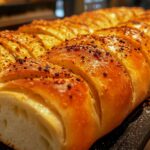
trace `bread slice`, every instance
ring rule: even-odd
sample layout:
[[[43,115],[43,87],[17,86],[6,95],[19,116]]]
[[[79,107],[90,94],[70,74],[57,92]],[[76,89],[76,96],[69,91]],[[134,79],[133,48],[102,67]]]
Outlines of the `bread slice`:
[[[57,38],[54,37],[49,35],[41,34],[35,34],[36,37],[40,40],[42,44],[48,52],[52,47],[59,45],[62,41],[57,39]]]
[[[129,114],[128,113],[131,108],[130,106],[132,99],[132,88],[130,79],[127,72],[123,66],[118,61],[115,57],[114,57],[107,51],[100,47],[99,41],[94,39],[91,35],[87,36],[83,36],[67,41],[59,46],[53,48],[43,59],[49,62],[62,66],[71,70],[76,74],[80,75],[89,85],[93,93],[95,100],[96,100],[97,112],[100,116],[102,124],[101,136],[107,133],[112,129],[116,127],[117,125],[121,123],[122,118],[124,118],[125,114]],[[116,100],[120,100],[117,103]],[[114,111],[117,109],[119,111]],[[118,116],[118,112],[120,112],[119,114]]]
[[[100,128],[100,119],[96,111],[96,105],[94,100],[90,89],[85,81],[81,78],[73,74],[67,70],[58,66],[44,62],[39,62],[32,60],[29,61],[25,60],[25,61],[16,63],[11,65],[4,71],[1,74],[0,81],[1,79],[0,92],[0,131],[1,135],[0,137],[1,141],[17,149],[22,150],[34,150],[32,149],[41,150],[71,150],[87,150],[94,141],[99,138]]]
[[[32,56],[32,57],[37,58],[42,55],[44,55],[47,51],[41,41],[35,36],[31,34],[23,33],[16,31],[10,31],[6,30],[8,31],[1,31],[0,34],[1,37],[6,38],[9,40],[14,42],[26,48],[28,51]]]
[[[11,63],[15,62],[15,58],[13,56],[13,54],[12,56],[6,48],[5,50],[5,46],[4,48],[1,44],[0,47],[0,71],[1,71],[5,68]]]
[[[150,69],[148,61],[147,63],[147,59],[143,54],[141,49],[142,49],[141,45],[133,40],[130,39],[118,32],[116,35],[116,32],[109,32],[109,30],[105,30],[104,32],[94,33],[99,37],[94,37],[97,39],[101,42],[102,45],[100,45],[106,49],[122,63],[128,71],[130,76],[132,80],[133,90],[134,88],[134,94],[132,103],[133,107],[134,108],[141,103],[141,101],[146,97],[144,96],[148,96],[148,93],[150,85]],[[143,79],[147,80],[145,81],[147,82],[143,82]]]
[[[109,28],[109,30],[105,29],[94,32],[96,33],[93,33],[101,36],[116,35],[120,36],[125,37],[129,40],[135,42],[133,43],[137,43],[141,48],[141,52],[144,56],[146,59],[146,61],[148,61],[150,67],[150,53],[149,49],[150,45],[149,40],[149,36],[148,36],[139,29],[136,29],[138,28],[128,26],[128,22],[127,25],[123,25],[119,27],[117,27]]]
[[[58,27],[57,28],[50,26],[40,25],[36,24],[38,25],[32,24],[34,25],[30,24],[29,25],[25,25],[19,28],[19,31],[24,32],[30,33],[43,34],[49,35],[54,37],[59,40],[64,41],[67,39],[69,39],[73,36],[74,37],[73,35],[63,31],[64,30],[59,30],[62,28]]]
[[[21,45],[17,43],[12,41],[7,38],[0,37],[0,42],[2,46],[3,44],[3,48],[4,46],[10,53],[11,54],[17,59],[20,59],[27,58],[31,57],[31,55],[27,49]]]
[[[39,103],[29,96],[25,95],[24,93],[12,91],[5,90],[0,92],[0,140],[11,147],[17,150],[34,150],[32,149],[41,150],[45,150],[62,149],[59,147],[62,147],[61,143],[63,140],[63,128],[62,128],[60,120],[53,114],[53,112],[42,104]],[[57,139],[55,137],[56,135]]]
[[[121,26],[124,25],[128,26],[129,27],[135,28],[143,32],[148,36],[150,36],[150,25],[148,23],[138,20],[129,20],[131,21],[126,22],[128,23],[120,24]]]

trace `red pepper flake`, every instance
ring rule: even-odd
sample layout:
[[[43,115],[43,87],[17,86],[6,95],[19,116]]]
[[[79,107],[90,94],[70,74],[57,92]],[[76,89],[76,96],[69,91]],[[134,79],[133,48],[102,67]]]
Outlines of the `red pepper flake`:
[[[45,77],[46,78],[48,78],[47,74]]]
[[[71,95],[69,95],[69,98],[72,99],[74,97]]]
[[[141,49],[139,47],[134,49],[137,51],[140,51]]]
[[[70,77],[70,73],[65,73],[64,76],[66,77]]]
[[[42,71],[42,67],[40,65],[38,68],[39,71]]]
[[[98,50],[96,50],[93,55],[94,57],[99,58],[101,54],[102,53]]]
[[[67,46],[65,47],[68,52],[73,51],[78,51],[83,48],[82,47],[82,46],[73,45],[71,46]]]
[[[93,44],[94,42],[94,40],[93,40],[89,43]]]
[[[87,51],[90,53],[93,51],[91,50]]]
[[[105,71],[103,74],[104,77],[107,77],[107,73]]]
[[[92,44],[93,48],[97,48],[97,45],[93,45]]]
[[[113,59],[111,59],[110,62],[113,62]]]
[[[127,57],[129,55],[126,54],[123,56]]]
[[[118,50],[123,51],[124,49],[124,47],[120,47],[120,49]]]
[[[71,84],[68,84],[67,87],[69,91],[72,87]]]
[[[65,82],[65,80],[58,80],[54,81],[54,84],[64,84]]]
[[[13,65],[14,69],[16,66],[14,63]]]
[[[49,72],[50,66],[46,65],[44,68],[45,73],[46,72]]]
[[[124,44],[126,42],[123,40],[119,40],[119,42]]]
[[[23,59],[16,59],[16,63],[17,62],[21,64],[22,64],[27,60]]]
[[[132,23],[135,24],[141,24],[137,21],[134,21],[133,19]]]
[[[55,77],[59,77],[59,73],[55,73],[54,75]]]
[[[16,51],[19,52],[20,52],[20,50],[17,46]]]
[[[80,78],[76,78],[76,79],[79,83],[81,80]]]
[[[108,52],[106,52],[106,56],[109,56],[111,54]]]
[[[85,58],[85,56],[81,56],[81,59],[84,60]]]

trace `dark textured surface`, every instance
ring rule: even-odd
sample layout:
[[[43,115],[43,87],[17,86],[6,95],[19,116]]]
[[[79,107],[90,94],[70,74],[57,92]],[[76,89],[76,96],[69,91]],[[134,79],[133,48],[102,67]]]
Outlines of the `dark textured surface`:
[[[114,150],[143,150],[143,147],[144,149],[146,143],[150,137],[150,100],[147,100],[142,104],[131,114],[128,117],[119,127],[103,138],[99,140],[92,146],[90,150],[109,150],[107,149]]]
[[[55,1],[53,0],[48,0],[50,1],[45,1],[30,3],[26,3],[14,4],[0,5],[0,15],[10,15],[17,14],[25,12],[28,12],[30,10],[35,10],[41,8],[39,9],[44,8],[49,8],[53,10],[55,10]]]
[[[90,149],[91,150],[133,150],[143,150],[144,147],[146,143],[150,137],[150,100],[147,100],[137,108],[119,127],[103,138],[97,141]],[[12,150],[1,143],[0,146],[0,150]]]

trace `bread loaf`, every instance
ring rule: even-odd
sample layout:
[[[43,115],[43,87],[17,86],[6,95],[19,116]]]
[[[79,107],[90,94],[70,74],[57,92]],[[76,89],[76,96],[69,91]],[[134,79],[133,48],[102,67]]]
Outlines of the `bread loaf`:
[[[150,69],[149,38],[150,34],[148,29],[150,24],[144,19],[149,17],[149,11],[141,15],[141,17],[137,17],[143,10],[136,8],[113,8],[85,13],[81,15],[54,21],[34,21],[30,24],[22,27],[17,31],[0,31],[0,48],[3,53],[1,56],[2,60],[0,66],[1,70],[0,77],[0,140],[8,145],[18,150],[87,150],[95,141],[108,133],[113,129],[120,125],[127,116],[132,111],[149,95],[150,85]],[[105,27],[111,27],[111,28],[100,30]],[[142,26],[136,26],[135,22]],[[135,19],[130,20],[128,19],[135,17]],[[117,27],[112,27],[120,23]]]
[[[84,13],[78,16],[73,16],[68,18],[53,20],[55,21],[37,20],[33,21],[30,25],[25,25],[19,28],[18,31],[1,31],[0,34],[0,43],[1,47],[0,51],[8,51],[6,55],[2,54],[1,52],[0,56],[3,60],[8,59],[8,61],[4,63],[1,63],[0,67],[0,71],[9,64],[9,61],[14,63],[14,60],[26,58],[37,58],[44,55],[54,46],[56,46],[65,41],[74,38],[79,35],[85,35],[91,33],[93,33],[95,30],[114,26],[122,22],[124,22],[132,18],[142,14],[146,11],[140,8],[130,8],[122,7],[120,8],[115,8],[105,9],[89,12]],[[125,15],[127,17],[121,17]]]

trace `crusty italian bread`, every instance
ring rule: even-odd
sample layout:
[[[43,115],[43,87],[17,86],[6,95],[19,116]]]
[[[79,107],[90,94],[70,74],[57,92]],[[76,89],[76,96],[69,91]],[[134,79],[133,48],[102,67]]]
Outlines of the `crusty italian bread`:
[[[6,115],[2,115],[1,140],[5,143],[13,145],[17,149],[28,149],[26,150],[34,149],[38,147],[43,150],[48,149],[78,149],[84,150],[88,149],[93,142],[107,133],[119,125],[130,112],[147,96],[150,84],[149,75],[149,65],[138,40],[137,42],[132,38],[125,34],[123,36],[122,31],[126,31],[124,27],[120,27],[120,31],[118,28],[113,28],[109,30],[97,31],[93,35],[83,36],[65,42],[58,46],[53,48],[46,56],[42,58],[40,62],[31,60],[18,60],[17,63],[10,65],[9,68],[3,71],[0,76],[1,82],[1,90],[0,94],[1,106],[1,112],[11,112],[15,121],[10,121],[17,124],[9,125],[10,117],[9,119],[10,114]],[[27,123],[20,128],[20,119],[18,122],[19,115],[22,120],[21,121]],[[69,69],[83,78],[77,76],[64,69],[64,67]],[[14,125],[18,130],[17,134],[12,134],[12,129],[14,132]],[[86,101],[85,106],[81,105],[81,101],[85,101],[85,97],[89,97]],[[48,117],[44,117],[46,110],[50,111]],[[63,67],[62,68],[48,63],[46,62],[51,62]],[[40,105],[36,111],[33,106],[37,105]],[[30,144],[28,140],[33,141],[32,139],[37,139]],[[71,124],[67,125],[68,120],[72,122]],[[84,108],[84,107],[88,107],[87,113]],[[42,123],[45,127],[40,128]],[[73,113],[76,117],[76,120],[72,115]],[[82,88],[78,85],[82,83]],[[34,126],[35,131],[31,130]],[[87,88],[89,92],[85,93]],[[37,113],[37,117],[33,115]],[[30,139],[28,139],[28,135],[30,135]],[[83,83],[86,85],[83,88]],[[11,108],[11,111],[6,110]],[[44,119],[41,122],[40,118]],[[34,120],[38,121],[35,124]],[[6,104],[2,102],[8,102]]]
[[[1,56],[2,60],[0,65],[0,141],[1,141],[17,150],[88,150],[93,143],[99,138],[105,135],[113,129],[120,125],[127,115],[149,95],[150,85],[150,72],[149,47],[147,44],[149,41],[149,35],[143,26],[142,30],[134,26],[133,22],[138,21],[140,25],[142,21],[145,26],[150,27],[145,18],[149,16],[147,11],[145,15],[142,15],[138,19],[137,15],[144,11],[136,8],[113,8],[111,9],[100,10],[82,14],[79,17],[75,16],[63,20],[49,21],[35,21],[29,25],[23,26],[17,31],[4,31],[0,32],[0,47],[3,53]],[[115,25],[125,21],[129,22],[124,23],[117,27],[96,31],[97,29]],[[133,17],[137,18],[130,21],[127,20]],[[81,34],[79,29],[81,25]],[[104,23],[102,26],[102,20]]]
[[[103,47],[105,47],[111,51],[111,53],[115,55],[117,54],[117,58],[119,58],[122,63],[126,65],[134,84],[133,85],[134,89],[140,92],[134,92],[139,94],[139,97],[136,93],[136,95],[140,101],[140,99],[142,100],[143,95],[145,95],[144,89],[145,86],[147,90],[147,86],[143,85],[143,77],[144,78],[147,80],[149,80],[150,78],[149,78],[150,64],[149,37],[144,34],[140,31],[130,27],[123,26],[121,27],[111,28],[104,30],[98,31],[94,33],[100,37],[99,40],[103,43]],[[139,65],[139,62],[143,60],[141,59],[144,59],[147,65],[147,68],[146,65],[143,63],[142,62],[140,67]],[[136,105],[137,105],[142,102],[137,100],[133,100],[136,101]],[[147,73],[145,74],[143,71],[142,67],[144,67]],[[140,72],[141,75],[140,76],[138,72]],[[144,83],[145,84],[146,83],[147,85],[147,82]]]
[[[81,78],[73,74],[69,71],[65,69],[55,65],[47,63],[38,62],[30,61],[26,62],[26,60],[22,61],[21,60],[7,69],[1,74],[0,103],[0,140],[9,145],[13,147],[17,150],[64,150],[62,149],[82,150],[86,149],[99,137],[100,133],[100,118],[97,112],[97,105],[91,90],[85,81]],[[124,95],[130,97],[130,89]],[[128,79],[125,78],[128,86]],[[124,118],[124,113],[127,114],[124,111],[122,114]]]
[[[128,27],[128,23],[125,24],[117,27],[114,27],[108,29],[110,30],[105,29],[101,30],[98,30],[94,33],[100,36],[113,36],[113,35],[117,36],[121,36],[121,34],[124,38],[125,37],[131,41],[135,41],[133,42],[136,43],[141,47],[141,51],[148,62],[150,65],[150,54],[149,49],[150,45],[149,40],[150,37],[147,35],[147,31],[146,33],[143,33],[143,31],[133,26],[131,28],[131,24],[130,23]]]
[[[0,71],[4,68],[9,64],[19,59],[30,58],[36,58],[36,59],[46,54],[53,47],[58,45],[66,40],[68,40],[74,38],[79,35],[84,35],[89,33],[93,33],[95,30],[110,27],[117,25],[117,24],[128,20],[139,15],[141,15],[145,12],[143,9],[139,8],[132,8],[120,7],[122,8],[117,8],[105,9],[89,12],[84,13],[78,16],[74,16],[62,19],[54,20],[55,21],[37,20],[33,21],[31,24],[23,26],[17,31],[1,31],[0,34],[0,51],[3,53],[0,53],[1,62],[0,65]],[[121,17],[124,16],[125,14],[125,17]]]
[[[39,36],[41,35],[28,34],[24,33],[22,33],[17,31],[13,31],[5,30],[0,32],[0,36],[1,38],[6,40],[7,42],[3,44],[4,46],[8,45],[9,42],[11,42],[10,46],[10,50],[14,56],[15,56],[17,52],[16,48],[14,51],[12,50],[14,46],[13,45],[15,44],[18,50],[19,49],[18,53],[19,52],[20,52],[18,57],[18,58],[22,58],[20,57],[19,56],[22,56],[22,51],[20,49],[22,48],[29,52],[30,57],[34,58],[38,58],[40,56],[45,54],[48,49],[47,47],[46,49],[44,45],[38,37]],[[28,57],[29,59],[29,57],[26,53],[23,58]],[[53,45],[53,41],[51,38],[51,45]],[[57,44],[57,42],[55,39],[54,43]],[[49,49],[51,48],[50,46]],[[42,34],[41,36],[43,36]]]
[[[84,77],[85,81],[80,77],[61,67],[41,61],[40,62],[31,60],[19,60],[14,64],[11,65],[1,73],[0,80],[1,84],[0,89],[0,104],[1,108],[0,119],[0,134],[1,132],[0,140],[18,150],[54,150],[87,150],[93,143],[95,141],[113,128],[120,124],[130,111],[132,98],[132,87],[130,79],[127,72],[121,64],[112,56],[108,56],[108,53],[103,52],[102,61],[97,61],[97,67],[92,69],[90,73]],[[92,56],[97,54],[98,52],[93,50],[93,55],[89,56],[91,63],[96,61],[97,56]]]
[[[72,40],[65,42],[59,46],[52,48],[51,50],[44,58],[46,61],[62,66],[71,70],[76,74],[78,74],[84,78],[89,84],[93,90],[97,98],[101,100],[102,114],[106,117],[102,117],[102,122],[106,122],[104,123],[103,132],[108,133],[105,131],[110,131],[115,125],[115,116],[117,116],[119,110],[114,107],[114,104],[116,100],[115,94],[121,94],[127,90],[126,86],[124,90],[119,87],[123,84],[119,79],[120,75],[119,74],[118,66],[122,67],[131,81],[132,91],[131,110],[133,110],[136,106],[140,104],[147,95],[150,87],[150,69],[149,64],[147,60],[141,51],[141,48],[139,44],[129,39],[122,35],[109,35],[106,30],[107,37],[97,33],[92,34],[94,35],[86,36],[82,36]],[[111,87],[114,91],[109,93]],[[114,87],[110,84],[115,82]],[[122,95],[119,100],[123,99]],[[111,102],[111,106],[109,106],[109,102]],[[146,80],[143,82],[144,78]],[[112,111],[110,114],[110,110]],[[113,124],[112,121],[113,118]]]
[[[1,45],[0,46],[0,71],[4,68],[5,68],[11,63],[15,62],[15,58],[8,52],[10,51],[7,51],[7,49]]]
[[[36,20],[31,23],[32,24],[26,25],[25,25],[19,28],[19,31],[24,32],[38,34],[36,33],[50,35],[58,39],[59,40],[63,41],[76,37],[77,35],[81,35],[89,33],[93,33],[94,31],[99,29],[106,28],[118,25],[119,23],[127,21],[132,18],[144,13],[144,10],[140,8],[131,8],[121,7],[119,8],[115,8],[105,9],[89,12],[84,13],[78,16],[74,16],[60,20],[51,21],[41,20]]]
[[[0,76],[1,82],[1,89],[0,96],[4,97],[11,96],[7,99],[13,99],[14,102],[23,100],[21,99],[20,94],[25,96],[25,101],[35,102],[39,105],[45,105],[41,110],[47,109],[56,117],[60,116],[62,120],[59,129],[56,125],[52,128],[50,124],[46,122],[49,119],[45,119],[43,124],[46,126],[49,134],[54,136],[53,130],[58,131],[65,133],[65,140],[59,141],[60,137],[56,136],[52,143],[50,138],[44,135],[44,140],[41,140],[41,134],[39,135],[35,134],[31,130],[27,131],[24,127],[20,129],[17,134],[9,134],[8,138],[3,133],[4,128],[1,129],[3,134],[1,139],[4,143],[13,144],[16,149],[25,149],[29,150],[34,148],[39,144],[40,149],[64,149],[68,150],[72,149],[87,150],[94,141],[106,134],[120,124],[124,119],[148,94],[150,83],[150,69],[147,56],[146,58],[144,51],[147,50],[142,48],[140,43],[135,38],[131,38],[129,32],[138,31],[132,28],[128,28],[123,26],[95,32],[95,34],[83,36],[67,41],[56,47],[52,48],[50,52],[45,56],[40,59],[40,62],[31,60],[26,60],[19,59],[16,63],[9,66],[9,68],[3,71]],[[23,114],[20,119],[29,118],[25,116],[29,116],[38,121],[40,118],[45,118],[43,113],[39,114],[39,109],[35,110],[38,115],[34,117],[34,107],[29,105],[32,112],[28,111],[24,114],[19,111],[19,114]],[[85,97],[89,97],[85,105],[89,107],[89,101],[91,110],[86,113],[82,107],[80,110],[81,105],[80,100],[83,100]],[[37,141],[30,145],[30,146],[21,141],[28,141],[28,132],[35,135],[30,137],[31,142],[36,136]],[[9,100],[7,103],[8,106],[9,102],[12,109],[15,105],[24,110],[27,103],[13,104]],[[56,95],[60,98],[59,104],[63,105],[65,110],[69,109],[66,113],[66,118],[63,114],[61,107],[54,104],[58,101]],[[81,90],[78,85],[82,80],[88,89],[88,96],[85,95],[86,88],[83,86]],[[3,123],[6,128],[6,132],[9,124],[9,117],[7,116],[3,119]],[[73,126],[72,128],[66,123],[69,118],[71,122],[75,120],[79,123],[79,129],[77,123],[73,122]],[[25,125],[29,130],[33,123],[28,119]],[[80,96],[80,99],[74,92],[73,87],[74,83],[77,87],[77,92]],[[64,102],[64,92],[69,98]],[[20,127],[20,122],[15,121],[15,126]],[[33,126],[38,131],[43,132],[41,128]],[[77,115],[79,111],[79,116],[75,119],[71,114]],[[49,62],[62,66],[62,68],[48,63]],[[20,95],[16,98],[11,98],[13,94]],[[73,74],[63,68],[67,68],[75,74]],[[89,116],[89,121],[88,123],[85,118]],[[57,142],[58,147],[52,144]],[[14,129],[12,125],[10,125],[11,129],[9,131]],[[128,30],[128,34],[123,34],[127,30]],[[75,112],[70,111],[71,107]],[[1,98],[1,102],[6,101]],[[1,106],[6,106],[2,102]],[[24,134],[20,131],[25,130]],[[70,82],[64,82],[69,79]],[[11,140],[11,138],[17,140],[15,141]],[[54,90],[58,90],[56,94]],[[69,93],[71,89],[73,93]],[[74,103],[78,103],[77,107]],[[14,116],[14,120],[16,120],[15,115]],[[25,138],[23,140],[19,137]],[[143,42],[142,36],[140,36]],[[51,124],[54,121],[50,121]],[[67,128],[68,132],[65,132]]]

